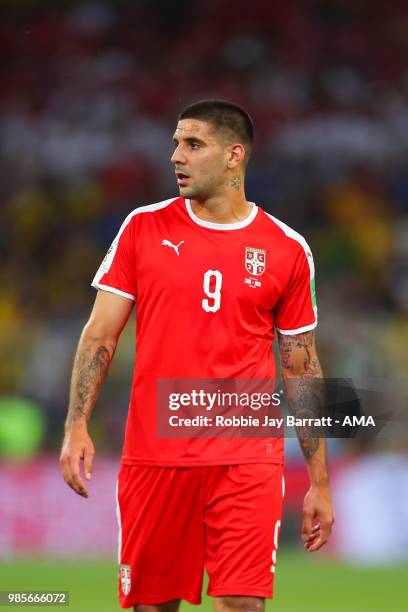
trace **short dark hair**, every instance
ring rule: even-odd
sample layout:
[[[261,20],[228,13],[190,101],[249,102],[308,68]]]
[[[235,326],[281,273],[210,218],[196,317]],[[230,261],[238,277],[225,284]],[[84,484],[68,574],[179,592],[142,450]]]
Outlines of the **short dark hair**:
[[[244,145],[246,155],[244,163],[248,162],[251,154],[254,134],[253,122],[250,116],[244,109],[237,105],[228,101],[215,99],[199,101],[190,105],[179,114],[178,120],[189,119],[196,119],[210,123],[216,130],[220,130],[226,132],[230,140],[237,140]]]

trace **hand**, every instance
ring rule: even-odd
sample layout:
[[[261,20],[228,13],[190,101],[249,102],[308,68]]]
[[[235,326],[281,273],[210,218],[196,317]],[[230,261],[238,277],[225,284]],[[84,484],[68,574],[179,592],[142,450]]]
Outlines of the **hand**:
[[[303,510],[302,539],[305,549],[311,552],[318,550],[328,542],[334,521],[334,515],[329,484],[323,486],[311,486],[304,499]]]
[[[80,461],[84,460],[85,479],[91,480],[95,451],[93,443],[87,432],[86,425],[81,424],[72,427],[66,431],[63,442],[60,458],[60,463],[61,471],[65,481],[77,494],[87,498],[88,492],[80,473]]]

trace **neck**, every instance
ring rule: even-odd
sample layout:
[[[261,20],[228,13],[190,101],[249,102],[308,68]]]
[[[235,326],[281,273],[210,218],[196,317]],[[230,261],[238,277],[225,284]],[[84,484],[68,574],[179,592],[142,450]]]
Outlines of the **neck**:
[[[241,185],[238,189],[233,186],[226,193],[212,196],[206,199],[191,199],[191,206],[193,211],[196,216],[203,220],[218,223],[232,223],[244,220],[250,213],[253,207],[247,201],[243,187]]]

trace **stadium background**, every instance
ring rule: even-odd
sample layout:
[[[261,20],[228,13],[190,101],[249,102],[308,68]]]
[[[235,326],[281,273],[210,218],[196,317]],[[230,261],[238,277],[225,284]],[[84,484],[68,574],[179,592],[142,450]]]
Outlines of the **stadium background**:
[[[326,376],[406,378],[408,365],[408,6],[404,1],[320,0],[275,2],[266,0],[178,0],[177,4],[160,0],[74,2],[38,0],[4,0],[1,4],[0,130],[1,144],[0,219],[0,589],[70,589],[72,610],[116,610],[114,546],[116,537],[114,491],[132,368],[134,327],[128,324],[91,426],[98,453],[90,500],[77,499],[60,480],[57,459],[65,413],[71,363],[78,336],[95,296],[89,284],[122,220],[135,206],[165,199],[177,193],[170,161],[171,137],[178,111],[192,101],[215,96],[230,99],[249,109],[256,126],[255,152],[247,178],[247,196],[306,236],[316,257],[319,313],[318,344]],[[278,560],[275,606],[279,610],[375,611],[405,609],[408,548],[408,442],[403,438],[370,442],[330,441],[337,521],[330,549],[312,558],[302,552],[298,542],[301,500],[308,481],[294,440],[288,443],[286,515]]]

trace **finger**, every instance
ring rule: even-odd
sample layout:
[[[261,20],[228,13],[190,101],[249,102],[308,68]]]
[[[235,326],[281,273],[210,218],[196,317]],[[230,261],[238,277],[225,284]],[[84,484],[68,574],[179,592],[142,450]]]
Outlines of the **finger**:
[[[61,471],[65,482],[70,486],[71,486],[71,473],[70,462],[70,458],[69,456],[65,456],[60,462],[61,467]]]
[[[93,448],[86,448],[85,451],[84,457],[84,461],[85,479],[90,480],[92,476],[94,455],[95,455]]]
[[[67,473],[67,482],[75,492],[84,497],[88,497],[88,492],[86,487],[80,475],[80,463],[82,456],[79,452],[75,457],[71,457],[68,462]]]
[[[88,491],[83,481],[80,476],[76,475],[72,477],[72,487],[76,493],[77,492],[80,495],[87,498],[88,496]]]
[[[328,539],[326,539],[318,538],[316,541],[309,546],[307,548],[308,552],[313,552],[318,550],[322,548],[327,543]]]
[[[306,514],[305,512],[302,527],[302,541],[306,541],[311,534],[312,532],[313,527],[312,520],[312,515],[310,514]]]
[[[310,535],[313,536],[319,532],[321,527],[320,524],[321,523],[318,523],[312,527],[312,530]]]
[[[85,488],[81,487],[81,483],[76,481],[77,480],[73,474],[72,474],[71,470],[68,466],[62,470],[64,480],[70,488],[71,488],[77,493],[85,497],[87,496],[86,493],[87,493]]]
[[[74,492],[81,496],[86,498],[88,497],[88,493],[85,487],[79,483],[75,481],[68,481],[67,483]]]
[[[86,488],[80,477],[74,474],[70,471],[66,471],[68,472],[64,476],[64,480],[76,493],[84,497],[88,497],[88,493]]]
[[[317,536],[318,538],[320,534],[320,532],[314,532],[316,533],[312,533],[310,536],[309,535],[305,541],[305,543],[310,543],[312,541],[316,540]]]
[[[88,492],[86,487],[82,479],[80,471],[81,460],[83,460],[85,452],[85,449],[82,449],[81,453],[77,454],[73,462],[72,478],[76,491],[81,495],[88,497]]]
[[[327,542],[329,538],[330,534],[330,528],[327,524],[321,528],[321,529],[317,535],[317,537],[309,542],[308,541],[306,546],[308,551],[311,552],[318,550],[324,546]]]
[[[319,531],[317,532],[312,534],[305,540],[304,541],[304,546],[305,548],[309,548],[311,544],[315,543],[317,539],[318,538],[320,537],[320,533]]]

